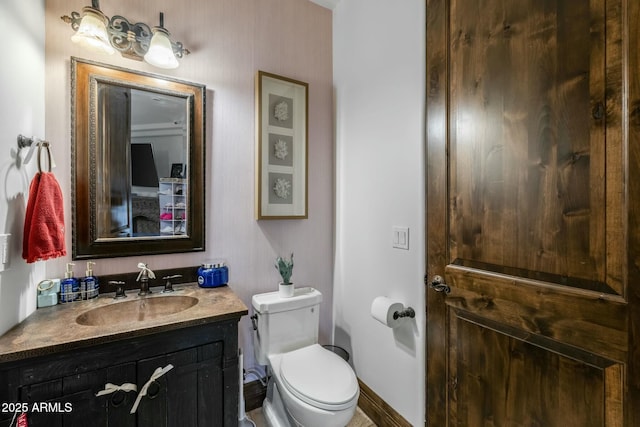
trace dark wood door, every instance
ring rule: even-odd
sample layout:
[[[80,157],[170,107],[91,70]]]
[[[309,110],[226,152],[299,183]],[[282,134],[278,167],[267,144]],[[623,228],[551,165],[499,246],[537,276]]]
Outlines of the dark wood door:
[[[131,121],[131,88],[114,85],[100,85],[100,112],[98,116],[103,118],[98,124],[99,141],[97,150],[98,163],[105,176],[96,176],[97,210],[98,238],[119,237],[129,236],[133,233],[131,187],[130,135]],[[109,125],[117,122],[118,126]]]
[[[427,424],[431,426],[640,426],[640,341],[635,342],[640,328],[640,57],[640,2],[634,0],[427,0],[427,287]]]

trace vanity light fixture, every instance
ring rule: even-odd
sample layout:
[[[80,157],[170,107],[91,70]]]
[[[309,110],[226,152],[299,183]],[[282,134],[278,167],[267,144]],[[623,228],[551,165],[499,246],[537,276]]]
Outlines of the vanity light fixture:
[[[141,23],[131,24],[124,16],[116,15],[109,18],[99,9],[99,0],[92,0],[92,6],[87,6],[82,9],[82,15],[74,11],[70,17],[66,15],[60,18],[65,22],[70,24],[75,33],[71,38],[73,42],[101,52],[111,54],[117,51],[123,56],[131,59],[144,60],[148,63],[159,68],[171,69],[179,67],[178,59],[190,53],[181,42],[175,42],[170,39],[170,34],[164,27],[164,15],[160,11],[160,25],[151,29],[147,24]]]

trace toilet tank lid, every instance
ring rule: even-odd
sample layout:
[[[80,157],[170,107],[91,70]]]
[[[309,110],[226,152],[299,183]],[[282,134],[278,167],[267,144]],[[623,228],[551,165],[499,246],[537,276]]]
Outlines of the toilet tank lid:
[[[262,314],[280,312],[302,308],[319,304],[322,300],[322,294],[317,290],[311,287],[305,287],[301,288],[296,288],[294,292],[294,296],[286,298],[280,297],[278,291],[253,295],[252,300],[252,305],[255,311]]]

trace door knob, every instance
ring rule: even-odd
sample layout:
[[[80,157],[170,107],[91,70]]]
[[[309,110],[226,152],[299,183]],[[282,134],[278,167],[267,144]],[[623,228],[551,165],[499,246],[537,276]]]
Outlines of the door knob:
[[[450,287],[445,283],[443,278],[438,275],[434,275],[429,284],[430,288],[431,288],[437,292],[443,292],[448,295],[451,291]]]

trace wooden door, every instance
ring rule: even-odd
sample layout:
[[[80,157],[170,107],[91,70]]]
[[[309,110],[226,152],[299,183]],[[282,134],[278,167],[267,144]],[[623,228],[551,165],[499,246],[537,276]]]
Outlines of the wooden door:
[[[640,13],[640,1],[630,0],[427,0],[427,276],[427,424],[431,426],[539,426],[543,427],[640,426],[640,317]]]
[[[99,85],[100,91],[100,110],[98,126],[99,143],[97,151],[98,163],[103,176],[96,176],[97,188],[96,202],[97,210],[98,238],[123,237],[131,235],[133,230],[132,215],[130,146],[131,100],[130,88],[115,85]],[[118,126],[110,125],[117,122]]]

